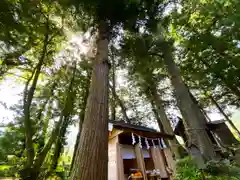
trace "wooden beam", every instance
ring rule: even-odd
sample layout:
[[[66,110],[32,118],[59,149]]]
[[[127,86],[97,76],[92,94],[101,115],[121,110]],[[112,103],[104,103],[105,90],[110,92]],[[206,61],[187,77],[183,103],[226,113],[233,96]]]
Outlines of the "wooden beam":
[[[151,146],[151,151],[152,157],[154,164],[155,169],[161,170],[160,171],[160,177],[163,178],[168,178],[168,174],[166,170],[166,167],[164,159],[162,156],[161,151],[161,149],[157,147],[158,148],[152,147]]]
[[[139,146],[138,143],[136,146],[135,144],[135,149],[137,164],[139,169],[141,170],[144,180],[147,180],[147,176],[146,171],[144,159],[143,155],[142,150]]]
[[[125,132],[130,133],[134,133],[141,136],[145,137],[154,138],[160,138],[173,139],[174,135],[171,135],[159,132],[153,132],[141,131],[125,128],[127,129],[121,129]]]
[[[109,140],[110,140],[114,138],[124,132],[123,130],[115,129],[114,128],[111,132],[111,136],[109,136]]]
[[[120,144],[118,143],[116,143],[117,149],[117,163],[118,175],[117,180],[125,180],[124,173],[124,168],[122,154],[122,148]]]
[[[173,158],[173,155],[170,149],[169,148],[165,148],[164,150],[163,148],[163,151],[165,155],[168,166],[170,169],[168,170],[172,171],[172,175],[174,175],[176,171],[176,162]]]
[[[117,145],[116,145],[118,142],[118,137],[115,137],[108,141],[108,170],[109,168],[108,173],[108,180],[116,180],[118,175],[117,158]]]

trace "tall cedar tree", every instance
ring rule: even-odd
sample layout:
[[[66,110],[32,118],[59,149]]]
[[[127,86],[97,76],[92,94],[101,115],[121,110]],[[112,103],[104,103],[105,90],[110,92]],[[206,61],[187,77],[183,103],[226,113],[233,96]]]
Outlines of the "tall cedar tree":
[[[188,137],[188,147],[190,148],[194,146],[198,148],[206,160],[211,160],[215,159],[215,152],[211,141],[207,133],[206,120],[203,115],[196,103],[192,99],[189,90],[183,81],[180,71],[175,62],[174,63],[172,42],[168,42],[164,41],[162,45],[164,60],[169,75],[176,94],[177,103],[180,110],[183,116],[183,120],[186,133]]]
[[[156,1],[126,1],[118,0],[114,1],[108,0],[93,0],[89,1],[83,0],[85,1],[70,1],[71,5],[75,5],[76,9],[81,11],[81,14],[84,14],[92,18],[93,25],[97,28],[98,33],[97,42],[97,49],[96,58],[93,63],[93,69],[89,93],[83,126],[77,151],[73,167],[70,178],[72,180],[93,180],[97,179],[102,180],[107,180],[108,156],[108,89],[108,77],[110,65],[108,61],[108,50],[109,40],[115,35],[114,30],[118,29],[119,25],[125,28],[128,27],[135,29],[141,21],[146,19],[148,12],[157,7],[162,2]]]
[[[181,112],[186,130],[187,131],[189,147],[193,145],[198,147],[201,152],[206,159],[207,160],[215,159],[215,155],[212,143],[210,140],[206,131],[206,120],[197,106],[190,97],[189,90],[184,83],[180,72],[174,60],[173,45],[162,37],[163,38],[154,37],[154,39],[152,35],[145,34],[140,35],[142,36],[134,37],[129,37],[130,39],[128,44],[125,43],[125,49],[131,48],[134,53],[135,50],[135,55],[139,55],[137,57],[148,61],[148,66],[144,65],[147,67],[149,72],[150,62],[156,67],[159,62],[163,61],[166,66],[167,72],[170,78],[176,95],[177,105]],[[164,108],[159,106],[162,104],[159,100],[158,95],[156,95],[156,89],[150,93],[154,95],[154,100],[158,100],[157,104],[160,110],[164,112]],[[166,117],[163,112],[161,112],[162,118],[164,118],[165,122],[169,122],[168,121]],[[166,126],[166,123],[164,129],[169,130],[171,126]],[[146,82],[150,82],[148,78]],[[144,70],[141,68],[139,69],[142,71]],[[157,57],[155,59],[152,57]],[[143,73],[146,74],[146,72]]]
[[[124,41],[122,45],[122,50],[121,55],[122,53],[123,58],[127,58],[130,63],[128,63],[129,74],[145,96],[150,103],[152,107],[153,112],[155,116],[160,130],[164,132],[169,134],[174,135],[173,129],[170,121],[166,113],[164,102],[159,92],[158,87],[159,81],[167,79],[162,67],[163,67],[163,63],[159,62],[158,58],[148,55],[148,45],[152,43],[151,39],[146,36],[141,37],[140,35],[136,37],[129,35]],[[179,151],[182,147],[174,136],[174,139],[169,142],[170,147],[175,156],[179,158],[181,156]]]

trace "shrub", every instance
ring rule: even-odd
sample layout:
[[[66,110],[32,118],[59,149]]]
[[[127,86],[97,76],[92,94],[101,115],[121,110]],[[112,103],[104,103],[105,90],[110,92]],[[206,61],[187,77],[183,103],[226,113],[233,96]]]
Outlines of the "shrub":
[[[239,180],[240,178],[240,169],[232,165],[228,165],[221,162],[211,162],[207,163],[207,168],[201,172],[196,166],[194,162],[190,157],[185,157],[187,158],[182,159],[177,162],[177,171],[174,180],[202,180],[204,175],[206,179],[207,180]]]

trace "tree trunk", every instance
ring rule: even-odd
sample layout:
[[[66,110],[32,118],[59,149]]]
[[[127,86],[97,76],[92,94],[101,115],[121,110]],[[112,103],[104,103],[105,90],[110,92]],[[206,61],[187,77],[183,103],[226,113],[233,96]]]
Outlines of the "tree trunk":
[[[224,117],[231,126],[238,134],[239,138],[240,136],[240,132],[228,116],[220,106],[214,98],[214,97],[210,95],[209,97],[213,103],[217,108],[219,111]]]
[[[164,104],[160,96],[157,91],[156,87],[151,86],[153,87],[150,90],[152,94],[153,101],[155,101],[156,109],[158,115],[160,115],[160,122],[158,122],[158,124],[162,124],[163,128],[163,132],[167,133],[168,134],[173,135],[174,137],[173,139],[168,141],[171,151],[173,152],[176,158],[181,158],[181,154],[179,150],[180,150],[182,146],[179,143],[176,138],[172,127],[169,119],[168,118],[166,113],[165,110]]]
[[[41,56],[37,65],[33,72],[31,77],[30,80],[33,78],[33,81],[28,91],[28,86],[30,82],[31,81],[28,81],[25,87],[24,98],[23,113],[24,111],[24,122],[26,142],[26,146],[27,162],[24,168],[25,169],[30,169],[33,163],[35,152],[34,152],[32,136],[33,136],[33,131],[31,119],[30,114],[30,109],[37,84],[38,79],[41,71],[42,65],[43,67],[45,57],[47,52],[47,48],[49,36],[49,27],[47,22],[46,24],[46,32],[42,50]],[[23,172],[25,172],[24,169]]]
[[[65,137],[68,125],[69,125],[70,116],[68,116],[70,115],[64,116],[64,118],[63,123],[60,129],[59,134],[57,138],[57,142],[56,140],[54,150],[52,157],[51,156],[52,161],[51,159],[51,165],[49,170],[47,174],[48,175],[44,177],[46,178],[49,177],[57,167],[59,158],[61,154],[63,147],[63,146],[65,142]]]
[[[160,131],[160,132],[164,132],[164,130],[163,125],[159,116],[158,113],[157,109],[154,102],[152,98],[151,98],[150,102],[152,109],[153,112],[158,124]]]
[[[25,85],[23,96],[23,105],[24,119],[25,137],[25,147],[27,150],[26,154],[27,158],[27,162],[24,168],[20,173],[20,175],[21,173],[24,177],[28,170],[26,169],[30,169],[34,159],[34,154],[35,154],[33,146],[33,142],[32,138],[33,134],[32,127],[32,123],[30,117],[30,106],[28,103],[27,105],[28,88],[29,84],[33,77],[35,73],[36,69],[36,67],[33,71],[31,76],[28,80]],[[27,174],[26,176],[28,176]]]
[[[154,97],[152,97],[155,102],[156,108],[157,106],[157,111],[160,116],[161,122],[163,126],[164,130],[165,133],[169,134],[174,135],[173,128],[172,130],[171,124],[166,114],[163,102],[161,98],[157,92],[157,91],[156,87],[152,87],[151,90],[152,96]]]
[[[206,116],[205,112],[202,107],[201,107],[199,103],[192,93],[190,92],[189,88],[185,83],[185,85],[187,89],[191,99],[192,99],[193,105],[193,109],[194,107],[195,111],[199,117],[200,121],[198,122],[201,122],[203,126],[206,126],[208,120],[208,116]]]
[[[188,89],[190,96],[192,99],[197,109],[198,108],[201,110],[197,112],[199,112],[198,115],[201,119],[205,119],[206,123],[209,122],[211,122],[211,119],[210,118],[202,107],[201,105],[190,91],[189,89]],[[225,148],[223,144],[222,145],[221,141],[219,141],[215,134],[211,131],[208,132],[212,135],[212,137],[218,145],[221,148]]]
[[[44,139],[44,141],[45,143],[48,138],[48,132],[47,132],[49,125],[50,119],[51,119],[53,115],[52,116],[53,106],[54,99],[50,99],[49,104],[48,102],[48,106],[46,110],[46,119],[45,117],[44,122],[42,128],[42,135]]]
[[[115,96],[116,92],[116,88],[115,75],[115,63],[113,51],[113,48],[111,48],[111,61],[112,59],[111,63],[112,77],[112,97],[111,112],[111,120],[114,121],[115,121],[116,117],[116,101],[115,103],[116,98]]]
[[[120,107],[124,118],[124,121],[130,124],[131,124],[131,122],[127,114],[127,109],[124,104],[120,98],[117,94],[115,90],[112,89],[114,88],[110,85],[109,85],[112,92]]]
[[[196,104],[204,116],[206,120],[206,122],[211,122],[211,119],[210,118],[205,111],[201,105],[190,91],[187,85],[186,86],[188,89],[188,93],[189,91],[190,96],[195,104]]]
[[[42,119],[43,114],[46,109],[46,107],[49,102],[52,103],[50,99],[54,95],[54,91],[57,85],[57,81],[55,81],[50,88],[50,91],[48,96],[46,100],[44,101],[39,110],[37,113],[37,118],[36,116],[37,123],[38,121],[41,128],[42,126],[42,132],[41,132],[38,134],[39,138],[39,143],[38,143],[39,145],[38,152],[35,153],[37,153],[41,151],[44,146],[45,142],[45,137],[48,125],[48,121],[47,123],[44,121]],[[48,108],[47,113],[49,113],[48,111],[50,110]],[[52,111],[50,112],[51,114],[52,112]]]
[[[89,89],[91,77],[89,76],[87,83],[87,85],[84,89],[83,99],[82,106],[80,106],[81,111],[79,117],[79,126],[78,133],[76,138],[76,142],[75,142],[73,155],[71,163],[71,165],[69,173],[71,173],[76,155],[77,149],[80,139],[80,137],[81,133],[84,120],[85,114],[85,112],[87,101],[89,94]]]
[[[108,78],[109,70],[110,66],[108,60],[108,51],[109,37],[108,26],[106,22],[100,22],[98,29],[97,51],[95,63],[94,61],[93,66],[92,78],[87,104],[84,121],[81,134],[76,156],[74,162],[73,168],[70,176],[70,180],[107,180],[108,168]]]
[[[164,52],[164,62],[165,64],[173,86],[175,91],[178,106],[181,112],[183,117],[183,121],[188,139],[188,148],[195,146],[200,150],[203,156],[206,160],[210,160],[215,159],[215,153],[213,145],[207,133],[206,129],[206,124],[202,123],[206,120],[200,118],[199,115],[199,108],[196,108],[192,99],[191,98],[187,88],[183,81],[181,77],[180,71],[176,65],[173,59],[172,48],[168,43],[165,43],[164,46],[165,47]]]
[[[51,85],[50,90],[49,95],[48,95],[46,100],[42,103],[40,108],[38,112],[37,113],[37,118],[35,118],[39,121],[41,121],[44,110],[45,110],[48,103],[50,99],[54,94],[54,91],[57,85],[58,80],[57,79],[54,83],[53,81],[52,87]],[[41,125],[43,125],[42,123]]]
[[[41,152],[38,153],[33,166],[34,167],[33,170],[34,174],[33,172],[32,175],[31,180],[33,180],[37,179],[39,175],[41,170],[40,170],[43,163],[45,159],[47,154],[51,148],[53,143],[55,143],[56,140],[60,130],[60,128],[63,122],[64,119],[63,112],[60,116],[59,122],[56,123],[54,130],[52,132],[50,137],[48,141],[45,145]]]
[[[34,173],[32,175],[31,180],[33,180],[37,179],[40,173],[41,168],[44,161],[48,153],[52,146],[56,141],[57,140],[59,135],[61,135],[61,130],[64,131],[66,131],[67,130],[63,128],[67,128],[68,120],[70,120],[65,118],[66,116],[67,118],[70,114],[73,107],[73,103],[72,90],[73,85],[75,76],[76,68],[76,63],[73,70],[73,72],[72,77],[70,81],[69,85],[66,90],[66,95],[63,109],[62,109],[59,120],[56,124],[54,129],[53,129],[50,137],[48,141],[45,145],[43,149],[38,153],[34,163],[33,166],[33,171]]]

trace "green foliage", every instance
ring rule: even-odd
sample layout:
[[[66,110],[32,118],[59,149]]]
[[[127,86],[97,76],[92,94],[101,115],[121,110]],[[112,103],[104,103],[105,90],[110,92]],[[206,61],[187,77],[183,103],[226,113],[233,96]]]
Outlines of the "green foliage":
[[[72,34],[80,29],[95,30],[101,22],[105,22],[111,33],[111,41],[116,47],[117,71],[122,70],[126,72],[125,78],[127,82],[125,86],[117,87],[117,92],[126,106],[132,123],[141,124],[151,124],[154,116],[148,101],[152,98],[151,88],[155,88],[164,100],[164,105],[171,110],[177,107],[172,95],[172,89],[168,82],[167,73],[164,67],[163,58],[164,40],[174,39],[176,64],[181,68],[181,73],[185,82],[196,95],[204,107],[209,108],[212,104],[207,95],[212,95],[220,104],[223,108],[231,105],[240,106],[240,75],[240,66],[239,62],[240,50],[239,46],[240,30],[240,24],[238,20],[240,16],[240,1],[187,0],[178,2],[179,4],[163,0],[61,0],[54,1],[48,0],[41,1],[25,0],[0,0],[0,79],[11,68],[15,68],[21,78],[16,78],[22,84],[26,84],[26,80],[31,76],[36,77],[35,67],[39,64],[39,60],[43,57],[43,62],[39,72],[30,105],[30,116],[33,145],[35,153],[35,159],[47,143],[56,123],[63,113],[67,120],[66,124],[62,125],[61,137],[57,156],[54,156],[56,142],[50,149],[45,162],[46,168],[42,174],[46,173],[55,174],[67,171],[60,165],[69,125],[75,124],[77,119],[83,119],[90,81],[92,66],[92,59],[84,56],[79,52],[81,48],[77,43],[62,45],[66,39],[64,33]],[[14,166],[13,170],[20,169],[26,160],[25,133],[29,131],[24,126],[23,103],[21,100],[18,106],[11,107],[15,114],[14,118],[0,137],[0,161]],[[201,179],[201,173],[189,158],[180,162],[176,179]],[[218,169],[229,169],[228,174],[234,167],[217,167],[211,165],[206,173],[208,179],[220,179]],[[76,71],[71,92],[66,88],[71,80],[73,69],[71,65],[74,61],[76,65]],[[52,169],[50,167],[53,162],[59,164]],[[121,119],[121,113],[117,113],[118,118]],[[173,5],[179,6],[179,12]],[[14,156],[10,161],[8,155]],[[30,85],[34,81],[30,80]],[[65,94],[69,94],[68,99]],[[53,156],[58,158],[53,160]]]
[[[195,180],[200,180],[201,178],[201,173],[197,168],[193,161],[188,157],[182,160],[178,160],[180,161],[177,163],[177,170],[176,177],[173,179],[180,180],[186,180],[190,179]]]
[[[12,170],[11,166],[7,165],[0,165],[0,177],[13,177],[14,176],[14,172],[12,172]]]
[[[176,180],[202,180],[203,174],[207,180],[235,180],[239,179],[239,168],[236,167],[231,165],[227,165],[221,162],[214,162],[208,163],[207,168],[201,172],[196,166],[196,165],[193,160],[189,157],[185,157],[187,158],[182,159],[177,162],[177,172],[174,178]]]
[[[225,104],[239,106],[239,97],[240,93],[238,88],[239,86],[239,61],[237,60],[239,55],[239,31],[236,29],[240,28],[239,23],[235,23],[236,19],[240,13],[239,9],[240,5],[238,1],[205,1],[197,0],[195,1],[185,1],[181,3],[182,7],[181,13],[173,15],[173,22],[174,32],[171,33],[172,37],[177,41],[179,49],[178,53],[181,69],[185,79],[192,88],[196,90],[200,85],[202,89],[211,91],[216,99]]]
[[[0,148],[1,146],[0,153],[0,162],[8,162],[8,156],[10,155],[18,157],[21,157],[22,152],[23,154],[24,142],[24,131],[22,127],[17,127],[16,128],[17,124],[13,125],[14,124],[9,124],[8,127],[3,133],[0,137]]]
[[[60,41],[62,41],[63,32],[61,26],[64,26],[60,23],[61,15],[59,15],[60,10],[58,6],[50,1],[38,2],[32,2],[31,0],[21,1],[14,1],[2,0],[1,3],[1,13],[0,28],[1,31],[0,36],[0,42],[1,46],[0,53],[0,58],[3,60],[0,67],[1,75],[5,73],[8,69],[13,68],[17,66],[21,66],[21,68],[28,68],[32,69],[36,64],[43,48],[44,39],[47,32],[49,35],[48,51],[46,56],[50,59],[56,51],[56,45],[61,45]],[[53,61],[49,61],[45,63],[47,64],[51,63]]]
[[[74,7],[74,15],[78,18],[80,15],[81,21],[77,22],[84,31],[88,30],[90,28],[96,29],[100,23],[105,22],[109,29],[108,29],[112,36],[110,37],[115,37],[121,34],[121,28],[128,29],[133,31],[137,31],[141,26],[146,23],[146,19],[150,19],[153,23],[158,18],[158,14],[161,4],[165,2],[161,0],[154,1],[156,0],[141,1],[137,0],[126,1],[118,0],[114,1],[108,0],[94,0],[88,1],[84,0],[82,1],[72,0],[68,1],[64,0],[57,1],[64,7]],[[156,24],[152,23],[153,26]]]
[[[240,178],[240,168],[235,166],[231,164],[228,165],[228,164],[222,162],[218,162],[212,161],[208,163],[207,166],[206,172],[207,172],[213,176],[221,176],[234,177],[238,179]]]

